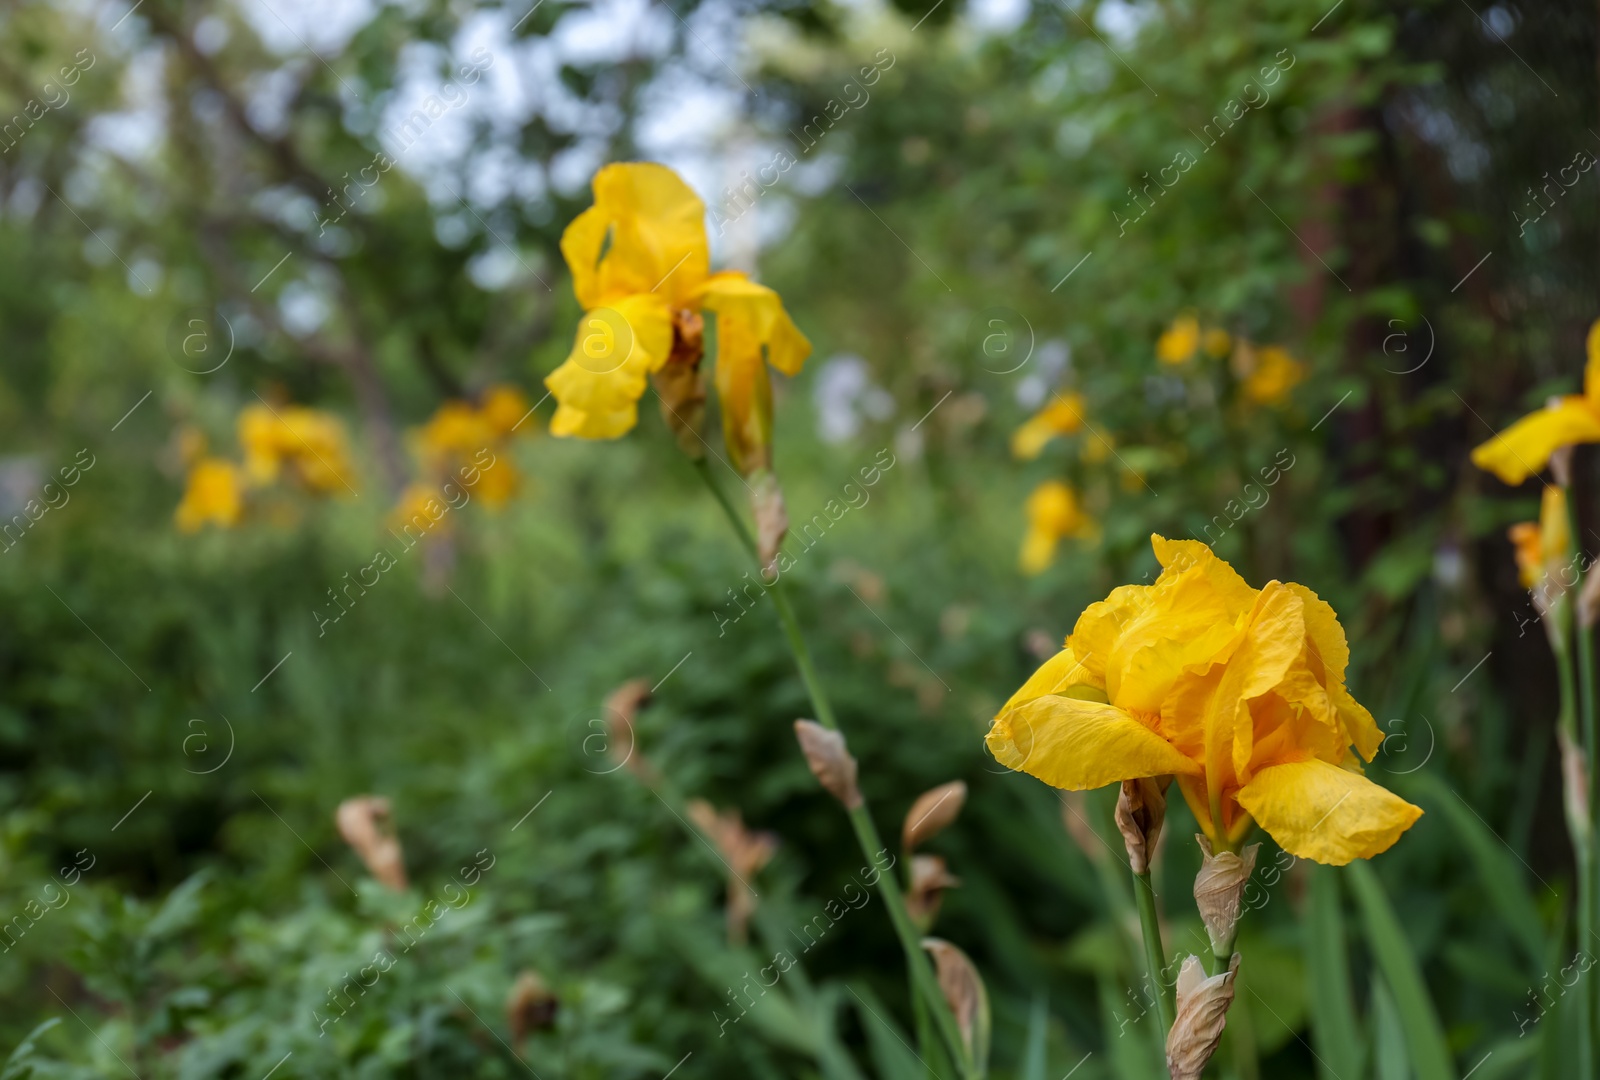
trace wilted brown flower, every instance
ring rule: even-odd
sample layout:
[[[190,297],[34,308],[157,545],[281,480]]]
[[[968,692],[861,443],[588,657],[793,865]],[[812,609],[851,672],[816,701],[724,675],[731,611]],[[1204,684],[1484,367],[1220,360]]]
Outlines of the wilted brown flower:
[[[781,488],[775,474],[768,470],[763,470],[751,478],[751,503],[756,526],[758,551],[763,575],[775,580],[778,574],[776,563],[781,546],[790,525]]]
[[[985,986],[975,966],[962,950],[947,941],[931,937],[922,939],[922,946],[933,958],[940,988],[956,1019],[962,1040],[972,1060],[978,1063],[981,1075],[987,1060],[991,1028],[990,1008]]]
[[[1260,844],[1249,845],[1240,853],[1224,851],[1213,854],[1209,839],[1197,833],[1197,839],[1204,853],[1203,865],[1196,877],[1194,888],[1196,903],[1214,949],[1219,951],[1231,947],[1240,915],[1242,895],[1254,867]]]
[[[517,977],[507,997],[506,1008],[508,1024],[514,1044],[520,1043],[528,1034],[553,1027],[559,1004],[558,1000],[535,971],[524,970]]]
[[[938,855],[913,855],[911,866],[911,883],[905,899],[907,911],[915,924],[924,932],[930,929],[937,917],[944,891],[960,884],[960,880],[948,872],[945,860]]]
[[[864,804],[857,782],[857,763],[847,750],[842,732],[828,729],[808,718],[794,721],[795,732],[810,769],[825,789],[835,796],[850,811]]]
[[[634,776],[649,787],[656,787],[660,779],[659,773],[637,747],[634,722],[639,712],[650,701],[651,689],[646,679],[636,678],[624,683],[608,695],[602,705],[606,730],[606,751],[618,767],[625,767]]]
[[[923,793],[915,800],[904,819],[902,833],[903,846],[908,853],[913,851],[945,829],[955,821],[964,804],[967,792],[966,784],[959,780],[942,784]]]
[[[1149,872],[1164,821],[1166,803],[1165,788],[1171,778],[1143,778],[1123,782],[1115,810],[1116,823],[1124,839],[1131,869],[1136,874],[1144,874]]]
[[[403,891],[407,886],[402,850],[392,822],[389,798],[364,795],[345,799],[336,810],[336,824],[344,840],[353,848],[375,878],[392,890]]]
[[[1227,972],[1206,978],[1199,958],[1191,955],[1183,962],[1176,984],[1176,1016],[1166,1042],[1166,1054],[1171,1080],[1198,1080],[1219,1044],[1225,1025],[1225,1016],[1234,997],[1236,976],[1240,961],[1239,953],[1233,953]]]
[[[737,809],[730,808],[719,813],[706,800],[692,799],[684,807],[690,819],[711,841],[729,868],[730,874],[727,885],[727,926],[730,943],[741,944],[746,940],[748,920],[755,910],[756,896],[747,881],[768,863],[778,848],[776,834],[747,830]]]

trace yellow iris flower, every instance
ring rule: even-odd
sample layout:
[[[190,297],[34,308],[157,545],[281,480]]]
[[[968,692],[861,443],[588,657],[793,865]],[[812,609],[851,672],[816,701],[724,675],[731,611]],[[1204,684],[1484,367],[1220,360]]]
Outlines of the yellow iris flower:
[[[239,442],[245,451],[245,470],[252,484],[265,485],[273,482],[286,471],[313,492],[325,494],[352,490],[346,478],[353,472],[342,423],[330,414],[308,407],[253,405],[241,411],[237,424]]]
[[[1600,442],[1600,319],[1588,331],[1586,346],[1587,355],[1583,394],[1552,398],[1546,408],[1525,416],[1506,430],[1473,450],[1471,457],[1475,465],[1498,476],[1506,484],[1516,486],[1543,469],[1557,450],[1574,444]]]
[[[1036,575],[1047,569],[1053,561],[1060,541],[1067,537],[1091,538],[1097,534],[1095,523],[1084,511],[1074,489],[1061,481],[1048,481],[1039,485],[1030,495],[1026,504],[1028,527],[1020,554],[1020,565],[1025,574]]]
[[[183,496],[175,512],[175,521],[178,528],[185,533],[194,533],[208,523],[227,528],[237,525],[243,513],[244,478],[239,468],[225,459],[206,457],[196,461],[189,471]]]
[[[670,168],[650,162],[606,165],[593,180],[595,203],[568,226],[560,242],[584,314],[571,354],[545,381],[559,405],[550,425],[554,435],[602,439],[619,437],[633,428],[648,376],[659,371],[672,356],[675,334],[696,311],[717,315],[718,350],[715,375],[728,447],[741,473],[763,466],[762,451],[770,445],[771,389],[767,363],[788,375],[799,373],[811,344],[792,323],[776,293],[737,272],[710,273],[704,204]]]
[[[1280,346],[1270,345],[1254,351],[1249,368],[1243,379],[1242,392],[1247,399],[1256,404],[1274,406],[1279,405],[1287,400],[1292,389],[1305,379],[1305,365]]]
[[[1164,572],[1150,586],[1123,586],[1083,613],[1062,651],[1042,666],[999,712],[985,741],[997,761],[1061,788],[1078,791],[1141,778],[1173,776],[1211,841],[1229,846],[1241,840],[1253,819],[1290,854],[1337,866],[1385,851],[1422,812],[1363,776],[1355,753],[1369,762],[1383,741],[1381,731],[1343,685],[1349,651],[1335,612],[1306,587],[1274,581],[1255,590],[1203,543],[1151,537]]]
[[[1039,457],[1045,445],[1058,436],[1070,436],[1082,428],[1084,421],[1084,399],[1079,393],[1054,396],[1051,402],[1017,429],[1012,438],[1011,447],[1014,457],[1020,460],[1033,460]]]
[[[504,506],[521,486],[521,474],[503,448],[529,410],[525,396],[514,387],[501,385],[484,392],[480,406],[461,400],[445,401],[416,433],[415,449],[427,472],[445,480],[456,475],[457,469],[476,468],[479,474],[473,492],[488,508],[497,510]],[[493,465],[483,466],[481,455],[486,451],[493,454]],[[401,510],[416,500],[402,496]]]
[[[1572,557],[1573,547],[1565,490],[1555,485],[1547,485],[1542,493],[1540,518],[1538,522],[1523,522],[1510,527],[1508,535],[1512,543],[1520,580],[1524,588],[1531,590],[1544,589],[1552,574],[1559,574]],[[1558,580],[1552,590],[1558,594],[1565,586]]]

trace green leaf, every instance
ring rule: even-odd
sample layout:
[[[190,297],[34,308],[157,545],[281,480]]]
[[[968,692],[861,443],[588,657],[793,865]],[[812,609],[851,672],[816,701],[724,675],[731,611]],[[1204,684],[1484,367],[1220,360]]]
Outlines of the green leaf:
[[[926,1080],[926,1072],[905,1035],[888,1015],[885,1008],[868,987],[851,985],[849,989],[857,1004],[862,1025],[867,1035],[876,1075],[881,1080]]]
[[[6,1060],[4,1072],[0,1072],[0,1080],[25,1080],[33,1074],[33,1065],[31,1061],[37,1039],[61,1021],[60,1017],[52,1017],[35,1026],[16,1047]]]
[[[1411,1080],[1413,1074],[1409,1065],[1404,1031],[1401,1026],[1393,995],[1382,980],[1375,976],[1373,980],[1371,1001],[1374,1024],[1375,1054],[1375,1077],[1379,1080]]]
[[[1307,941],[1306,966],[1312,1033],[1320,1078],[1327,1080],[1363,1075],[1364,1043],[1355,1011],[1344,924],[1337,879],[1334,870],[1308,863],[1309,889],[1306,926]]]
[[[1525,870],[1512,854],[1510,849],[1462,798],[1433,775],[1418,775],[1413,782],[1443,814],[1454,830],[1472,861],[1486,898],[1517,942],[1527,961],[1529,973],[1543,971],[1552,952],[1537,906],[1525,883]]]
[[[1047,998],[1041,994],[1035,997],[1031,1009],[1023,1059],[1017,1080],[1047,1080],[1047,1045],[1048,1011]]]
[[[1394,1001],[1395,1011],[1409,1049],[1409,1057],[1419,1080],[1455,1080],[1456,1073],[1442,1025],[1429,997],[1420,968],[1404,932],[1374,870],[1363,860],[1349,865],[1346,874],[1361,910],[1369,947]]]

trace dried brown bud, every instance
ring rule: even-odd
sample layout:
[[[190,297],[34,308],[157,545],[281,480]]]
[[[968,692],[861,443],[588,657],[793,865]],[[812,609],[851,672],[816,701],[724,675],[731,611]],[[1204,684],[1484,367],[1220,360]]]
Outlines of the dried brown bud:
[[[933,958],[940,988],[955,1017],[962,1040],[972,1061],[977,1064],[980,1076],[986,1071],[991,1029],[991,1014],[985,986],[975,966],[961,949],[941,939],[923,938],[922,946]]]
[[[674,314],[674,339],[668,361],[650,377],[659,397],[663,418],[684,454],[697,461],[704,457],[706,445],[703,433],[707,393],[700,373],[703,354],[703,319],[697,312],[682,310]]]
[[[775,564],[789,525],[783,494],[775,474],[768,470],[763,470],[752,477],[750,483],[751,503],[756,526],[758,551],[764,578],[770,582],[776,579],[779,572]]]
[[[647,786],[654,788],[660,780],[659,773],[636,746],[635,721],[638,714],[651,698],[650,686],[646,679],[636,678],[624,683],[608,695],[602,705],[603,720],[605,727],[604,752],[615,763],[610,772],[622,766]],[[586,753],[590,751],[590,740],[599,737],[597,732],[585,737],[583,746]]]
[[[948,872],[945,861],[942,857],[929,855],[916,855],[912,857],[911,872],[911,884],[905,900],[907,911],[918,928],[925,932],[930,929],[937,917],[944,890],[958,886],[961,881]]]
[[[952,781],[926,791],[915,800],[904,819],[902,834],[903,846],[907,852],[913,851],[942,831],[954,822],[963,807],[968,789],[963,781]]]
[[[768,863],[778,848],[778,840],[775,834],[747,829],[738,810],[730,808],[719,813],[706,800],[692,799],[684,807],[690,819],[710,840],[729,869],[727,889],[727,926],[730,943],[743,944],[747,937],[748,922],[756,907],[756,895],[748,880]]]
[[[1242,895],[1255,864],[1260,845],[1255,843],[1243,849],[1242,853],[1224,851],[1213,854],[1209,839],[1197,834],[1197,839],[1204,853],[1204,858],[1194,886],[1194,896],[1214,950],[1219,952],[1231,947],[1240,915]]]
[[[375,878],[394,891],[404,891],[407,887],[402,850],[393,826],[389,798],[363,795],[344,800],[336,810],[336,823],[342,837],[355,851]]]
[[[1171,1080],[1198,1080],[1219,1044],[1225,1025],[1225,1017],[1234,997],[1236,976],[1240,961],[1239,953],[1233,953],[1227,972],[1206,978],[1200,959],[1191,955],[1183,963],[1176,984],[1176,1016],[1166,1042],[1166,1057]]]
[[[849,811],[860,807],[863,802],[857,783],[857,762],[848,752],[842,732],[825,728],[813,720],[801,719],[794,722],[795,732],[810,769],[825,789],[832,793]]]
[[[513,1044],[519,1043],[530,1033],[553,1027],[559,1004],[558,999],[546,986],[538,974],[530,970],[523,970],[516,979],[506,999],[506,1013]]]
[[[1135,874],[1149,873],[1164,821],[1166,803],[1164,785],[1152,778],[1123,781],[1115,812],[1115,821],[1124,839],[1130,866]]]

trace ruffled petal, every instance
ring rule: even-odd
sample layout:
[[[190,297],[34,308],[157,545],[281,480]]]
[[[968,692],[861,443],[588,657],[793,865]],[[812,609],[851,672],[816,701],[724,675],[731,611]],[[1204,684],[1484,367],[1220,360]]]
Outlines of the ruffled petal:
[[[664,299],[651,293],[624,297],[611,306],[590,311],[581,318],[576,341],[566,361],[544,380],[559,406],[550,426],[553,435],[599,439],[620,437],[636,425],[637,403],[647,387],[647,376],[662,366],[670,356],[673,334],[670,312]]]
[[[1070,648],[1064,648],[1040,666],[1006,703],[1001,712],[1006,712],[1027,701],[1050,694],[1081,696],[1090,695],[1086,699],[1103,701],[1105,696],[1103,680],[1097,678],[1079,661]]]
[[[1544,468],[1555,451],[1563,447],[1581,443],[1600,442],[1600,407],[1581,396],[1566,396],[1552,406],[1524,417],[1503,432],[1473,450],[1472,461],[1477,467],[1493,473],[1508,485],[1518,485]]]
[[[1087,790],[1130,779],[1177,774],[1199,775],[1201,767],[1128,713],[1111,705],[1051,694],[1028,701],[997,716],[985,743],[1000,764],[1029,774],[1053,786],[1070,790]]]
[[[630,294],[657,293],[672,307],[684,307],[706,279],[709,263],[704,204],[670,168],[654,163],[618,163],[602,168],[592,181],[596,204],[575,218],[563,234],[561,248],[573,275],[575,294],[586,309],[611,304]]]
[[[735,272],[720,273],[707,280],[699,296],[702,307],[716,314],[717,355],[714,378],[720,402],[725,441],[735,469],[746,476],[769,465],[772,430],[771,382],[765,364],[770,363],[787,375],[797,374],[810,351],[810,344],[789,318],[777,293]]]
[[[1305,761],[1272,766],[1261,770],[1237,793],[1237,801],[1286,852],[1329,865],[1344,865],[1357,858],[1369,858],[1389,848],[1423,813],[1420,809],[1355,772],[1323,761]]]

